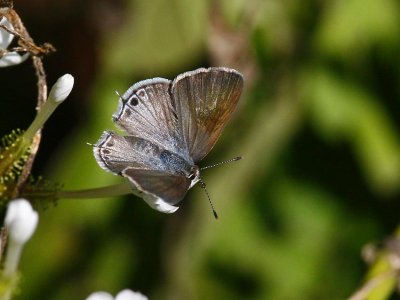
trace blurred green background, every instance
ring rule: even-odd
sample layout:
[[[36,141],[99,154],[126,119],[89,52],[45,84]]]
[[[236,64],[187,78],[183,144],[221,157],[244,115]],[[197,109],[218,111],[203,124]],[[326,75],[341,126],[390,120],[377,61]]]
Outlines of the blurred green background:
[[[236,163],[205,171],[203,175],[221,219],[215,221],[203,192],[199,187],[192,188],[176,214],[165,215],[151,209],[140,199],[133,196],[93,200],[60,200],[57,206],[41,211],[38,230],[23,252],[21,292],[16,299],[84,299],[93,291],[104,290],[114,294],[125,288],[141,291],[151,299],[345,299],[358,288],[367,270],[360,251],[367,243],[380,241],[394,232],[400,219],[400,2],[395,0],[301,1],[253,0],[185,1],[145,0],[123,1],[35,0],[15,3],[15,7],[36,43],[51,42],[58,52],[44,59],[50,85],[65,72],[73,74],[76,83],[71,95],[48,122],[33,173],[64,184],[66,189],[92,188],[118,183],[122,180],[98,168],[87,142],[95,143],[104,129],[115,129],[110,117],[118,105],[115,90],[122,92],[136,81],[154,77],[174,78],[177,74],[200,67],[225,66],[237,69],[245,75],[245,89],[235,114],[213,151],[203,160],[203,166],[242,154],[246,159]],[[36,95],[34,74],[30,62],[19,66],[0,70],[1,103],[0,126],[2,135],[14,128],[26,128],[33,119]]]

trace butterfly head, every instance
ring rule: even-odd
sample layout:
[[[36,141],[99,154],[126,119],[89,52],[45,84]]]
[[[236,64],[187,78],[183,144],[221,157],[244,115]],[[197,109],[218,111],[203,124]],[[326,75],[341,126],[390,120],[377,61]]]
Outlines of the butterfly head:
[[[199,183],[200,177],[200,168],[196,165],[195,165],[191,167],[188,177],[191,181],[190,188],[194,186],[198,181]]]

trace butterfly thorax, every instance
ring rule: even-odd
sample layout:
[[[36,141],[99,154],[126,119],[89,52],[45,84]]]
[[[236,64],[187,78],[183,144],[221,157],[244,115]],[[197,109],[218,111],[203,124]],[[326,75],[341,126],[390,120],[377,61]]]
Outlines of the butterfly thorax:
[[[168,150],[162,150],[160,154],[160,161],[163,168],[166,171],[173,172],[171,173],[182,175],[186,177],[189,177],[191,173],[193,165],[193,163],[184,158],[179,155],[172,152]]]
[[[200,179],[200,170],[198,166],[186,160],[180,156],[172,152],[167,150],[163,150],[160,155],[160,159],[163,163],[166,169],[165,170],[170,172],[184,176],[191,180],[190,188],[194,186]]]

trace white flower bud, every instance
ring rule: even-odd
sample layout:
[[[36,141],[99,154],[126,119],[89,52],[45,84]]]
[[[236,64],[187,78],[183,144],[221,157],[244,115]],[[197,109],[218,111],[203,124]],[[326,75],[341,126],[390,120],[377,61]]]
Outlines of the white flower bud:
[[[87,300],[114,300],[114,297],[110,294],[106,292],[100,291],[99,292],[95,292],[90,295],[85,299]]]
[[[48,101],[53,101],[57,103],[59,103],[63,101],[67,98],[71,91],[73,87],[74,83],[74,78],[73,76],[69,74],[65,74],[57,80],[57,82],[53,85],[49,94]]]
[[[10,239],[14,242],[20,244],[24,244],[30,239],[34,232],[36,228],[38,221],[38,215],[36,211],[34,211],[31,205],[27,200],[23,199],[17,199],[13,200],[9,203],[5,219],[5,224],[9,232]]]
[[[54,111],[67,97],[70,93],[72,89],[74,84],[74,80],[73,76],[69,74],[65,74],[57,80],[57,81],[52,87],[47,100],[28,129],[24,132],[24,140],[30,142],[38,130],[43,127],[45,123]]]
[[[127,289],[121,291],[116,295],[115,300],[148,300],[148,298],[139,292],[135,292],[131,290]]]

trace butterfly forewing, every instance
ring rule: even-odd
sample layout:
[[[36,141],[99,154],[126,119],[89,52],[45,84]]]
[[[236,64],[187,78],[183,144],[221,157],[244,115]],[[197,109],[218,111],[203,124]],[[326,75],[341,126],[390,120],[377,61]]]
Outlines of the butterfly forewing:
[[[176,112],[171,100],[170,91],[171,81],[161,78],[154,78],[136,83],[120,98],[117,112],[112,116],[115,123],[130,135],[136,136],[152,142],[167,150],[177,153],[182,152],[185,148],[182,140],[177,129],[178,124]]]
[[[131,168],[126,168],[122,173],[123,176],[128,178],[138,189],[146,193],[150,193],[162,199],[166,202],[172,205],[176,204],[183,199],[190,185],[191,180],[183,176],[171,174],[166,173],[162,171],[151,170],[147,170]]]
[[[235,108],[241,94],[243,83],[242,75],[233,69],[223,68],[211,68],[207,69],[199,69],[194,71],[181,74],[174,81],[172,87],[172,93],[178,119],[178,129],[193,161],[196,163],[203,159],[213,147],[221,134],[223,129],[230,118]]]

